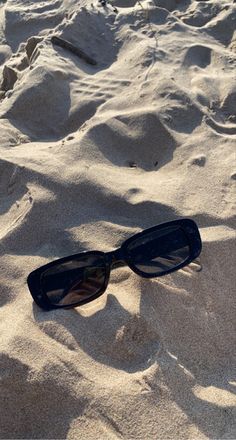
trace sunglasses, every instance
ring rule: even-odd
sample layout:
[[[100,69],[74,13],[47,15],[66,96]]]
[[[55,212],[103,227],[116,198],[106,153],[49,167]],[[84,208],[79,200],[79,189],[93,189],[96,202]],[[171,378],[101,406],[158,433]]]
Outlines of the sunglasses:
[[[139,276],[146,278],[152,278],[166,275],[187,265],[200,255],[202,245],[199,231],[195,222],[190,219],[182,219],[165,223],[152,227],[134,235],[124,241],[120,248],[110,252],[90,251],[68,256],[49,263],[31,272],[27,279],[28,287],[35,302],[42,308],[48,310],[59,308],[70,308],[85,304],[96,299],[104,293],[107,287],[111,270],[126,265]]]

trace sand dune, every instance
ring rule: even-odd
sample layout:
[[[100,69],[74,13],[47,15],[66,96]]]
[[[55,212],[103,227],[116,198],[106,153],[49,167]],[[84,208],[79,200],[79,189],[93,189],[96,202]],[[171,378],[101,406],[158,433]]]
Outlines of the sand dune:
[[[147,1],[115,0],[104,8],[97,2],[66,0],[40,1],[0,0],[0,322],[1,342],[0,365],[0,438],[136,439],[236,439],[235,408],[235,227],[236,55],[236,3],[230,0],[191,1],[163,0]],[[151,280],[141,279],[125,267],[113,272],[106,294],[90,304],[73,310],[44,312],[34,304],[26,286],[26,277],[30,271],[51,260],[85,250],[112,250],[135,232],[159,223],[188,216],[198,222],[203,242],[200,271],[198,262],[168,276]],[[69,40],[98,62],[94,66],[50,41],[53,35]]]

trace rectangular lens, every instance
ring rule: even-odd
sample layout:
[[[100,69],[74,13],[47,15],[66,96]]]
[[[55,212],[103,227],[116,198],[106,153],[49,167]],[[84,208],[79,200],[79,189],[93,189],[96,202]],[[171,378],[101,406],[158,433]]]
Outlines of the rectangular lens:
[[[96,295],[104,286],[106,275],[106,270],[104,258],[102,255],[90,255],[88,256],[83,256],[58,264],[46,270],[41,276],[41,287],[43,291],[47,296],[51,304],[59,306],[74,305]]]
[[[187,237],[179,225],[174,225],[148,233],[134,240],[128,245],[127,252],[132,261],[132,264],[140,271],[147,274],[154,274],[157,276],[170,270],[182,264],[189,257],[190,251]]]

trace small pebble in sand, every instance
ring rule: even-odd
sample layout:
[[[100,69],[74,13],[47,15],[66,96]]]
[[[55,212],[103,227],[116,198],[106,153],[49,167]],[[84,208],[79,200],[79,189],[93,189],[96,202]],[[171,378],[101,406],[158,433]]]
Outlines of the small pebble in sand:
[[[196,165],[202,167],[205,165],[206,161],[206,157],[204,155],[200,155],[200,156],[193,158],[191,162],[192,165]]]

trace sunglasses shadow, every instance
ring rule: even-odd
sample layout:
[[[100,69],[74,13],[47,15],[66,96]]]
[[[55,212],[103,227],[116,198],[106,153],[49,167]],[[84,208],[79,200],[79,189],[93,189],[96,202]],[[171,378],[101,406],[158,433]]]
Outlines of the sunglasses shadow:
[[[124,308],[118,300],[119,293],[115,296],[109,292],[109,288],[100,298],[84,306],[65,310],[56,310],[48,312],[43,311],[33,304],[34,317],[42,331],[54,340],[56,340],[68,349],[76,351],[81,349],[96,361],[130,373],[145,370],[154,363],[161,349],[160,335],[162,331],[157,322],[162,322],[162,318],[159,312],[160,308],[153,307],[160,290],[159,285],[152,282],[138,277],[141,294],[141,307],[137,313],[131,312]],[[130,291],[126,293],[124,285],[121,292],[122,297],[133,295]],[[122,269],[118,278],[122,282],[123,278]],[[134,297],[132,301],[134,305],[138,299]],[[191,272],[192,263],[187,270]],[[153,300],[149,302],[153,294]]]
[[[232,292],[231,278],[234,272],[233,259],[224,264],[215,257],[217,251],[227,255],[233,253],[233,248],[229,250],[229,241],[220,245],[213,242],[205,245],[202,255],[203,271],[198,261],[166,277],[149,280],[140,279],[132,294],[140,293],[139,313],[131,313],[118,302],[119,293],[104,295],[98,300],[91,303],[87,309],[80,308],[63,311],[44,312],[34,305],[34,317],[43,332],[69,349],[81,353],[81,349],[98,362],[129,372],[143,371],[156,362],[159,367],[149,374],[148,385],[157,404],[161,398],[159,389],[167,389],[173,402],[186,416],[188,421],[208,438],[219,438],[219,433],[226,434],[226,438],[234,438],[230,430],[233,423],[233,411],[232,398],[236,391],[233,367],[234,363],[234,335],[232,323],[234,323],[235,297]],[[125,291],[125,286],[120,285],[122,299],[127,294],[127,306],[131,298],[132,292]],[[137,304],[137,297],[133,297],[133,303]],[[220,278],[224,272],[224,281]]]
[[[102,297],[85,306],[67,310],[55,310],[50,312],[46,312],[39,309],[37,305],[33,304],[33,311],[35,320],[42,331],[50,337],[62,344],[71,350],[83,350],[96,361],[128,372],[134,372],[146,369],[153,363],[153,357],[160,351],[160,341],[157,333],[150,328],[147,321],[137,313],[131,313],[122,306],[114,295],[105,293]]]

